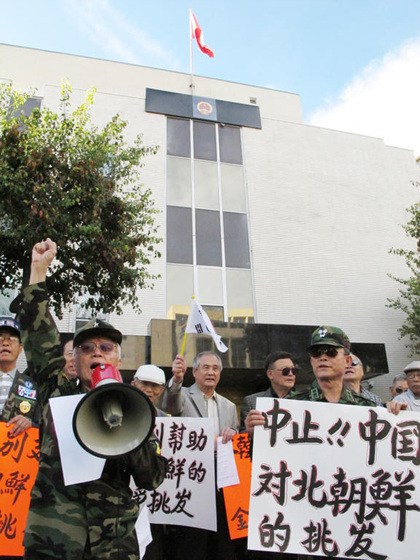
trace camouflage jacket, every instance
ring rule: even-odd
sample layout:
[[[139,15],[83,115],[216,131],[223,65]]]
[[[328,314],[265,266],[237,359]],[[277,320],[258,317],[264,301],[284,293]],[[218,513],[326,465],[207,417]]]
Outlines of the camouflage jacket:
[[[40,418],[40,407],[37,405],[36,388],[33,381],[28,374],[17,372],[7,399],[0,416],[0,420],[4,421],[8,421],[18,415],[22,415],[30,419],[34,426],[38,426]]]
[[[328,402],[323,393],[316,379],[312,384],[312,385],[304,389],[292,391],[286,398],[289,399],[322,402]],[[338,404],[346,404],[364,406],[370,406],[372,407],[377,406],[375,402],[362,395],[355,392],[343,385],[343,390]]]
[[[95,481],[65,486],[48,398],[59,396],[81,393],[81,389],[74,380],[67,380],[61,372],[65,362],[61,354],[59,334],[47,305],[48,296],[45,282],[24,288],[22,309],[19,318],[21,325],[21,333],[27,359],[29,372],[37,384],[39,401],[42,407],[42,417],[40,425],[40,459],[38,475],[32,492],[30,509],[24,539],[25,559],[54,558],[62,560],[124,559],[133,560],[140,558],[134,526],[138,516],[138,504],[133,499],[129,484],[131,475],[138,487],[151,490],[159,486],[164,479],[166,468],[166,460],[158,454],[156,441],[153,437],[141,448],[122,457],[107,460],[101,478]]]

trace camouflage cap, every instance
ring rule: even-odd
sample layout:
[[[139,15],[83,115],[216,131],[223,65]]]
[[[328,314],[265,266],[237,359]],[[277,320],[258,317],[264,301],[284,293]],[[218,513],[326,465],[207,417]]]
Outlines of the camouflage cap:
[[[7,329],[16,332],[20,340],[20,325],[13,317],[7,316],[0,316],[0,329]]]
[[[121,345],[122,337],[122,333],[116,329],[109,323],[101,319],[96,318],[91,320],[76,331],[73,340],[74,346],[76,346],[88,339],[99,337],[107,338]]]
[[[308,350],[313,347],[322,345],[327,346],[332,346],[346,348],[350,351],[351,345],[350,340],[346,334],[340,329],[335,327],[329,326],[320,326],[312,333],[311,340],[311,344]]]

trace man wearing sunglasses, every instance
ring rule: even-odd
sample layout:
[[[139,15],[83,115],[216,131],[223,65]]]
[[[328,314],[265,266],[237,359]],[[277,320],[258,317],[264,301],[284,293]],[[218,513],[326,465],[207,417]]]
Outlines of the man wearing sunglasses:
[[[240,417],[241,419],[240,431],[245,431],[252,435],[254,428],[254,421],[260,419],[260,414],[255,410],[257,397],[274,397],[283,398],[288,395],[295,385],[297,369],[290,353],[282,351],[275,351],[268,355],[265,361],[265,368],[267,376],[270,381],[270,387],[265,391],[252,394],[245,397],[242,404]]]
[[[404,372],[406,377],[408,387],[407,391],[395,397],[392,402],[397,402],[405,404],[407,410],[420,412],[420,361],[413,361],[404,368]]]
[[[361,361],[356,355],[352,353],[351,356],[352,360],[351,365],[346,368],[344,380],[345,384],[352,390],[357,394],[370,400],[374,402],[378,406],[383,406],[382,401],[379,396],[372,392],[364,388],[361,383],[364,376],[364,370],[363,365]]]
[[[408,387],[406,376],[404,373],[398,375],[394,377],[393,381],[392,386],[388,387],[391,395],[391,399],[407,391]]]
[[[329,326],[320,326],[312,333],[311,342],[308,351],[315,380],[310,387],[297,392],[290,396],[291,399],[368,406],[375,406],[374,402],[357,394],[344,385],[344,379],[346,368],[350,367],[352,362],[350,351],[351,346],[350,341],[346,334],[340,328]]]
[[[39,469],[31,497],[31,502],[24,539],[25,560],[54,560],[93,560],[119,558],[139,560],[139,550],[135,528],[139,510],[138,503],[133,499],[130,484],[131,475],[138,487],[152,490],[159,486],[164,479],[167,461],[159,454],[156,440],[153,436],[138,450],[119,457],[107,459],[101,476],[97,480],[65,486],[64,482],[60,456],[49,403],[50,398],[88,392],[91,388],[91,377],[93,369],[100,364],[109,364],[118,368],[121,362],[121,332],[105,321],[93,320],[77,331],[74,340],[74,359],[79,385],[72,379],[68,380],[62,373],[65,362],[56,325],[48,309],[48,296],[46,286],[47,272],[56,255],[56,245],[50,238],[35,245],[32,251],[31,274],[29,284],[23,291],[23,300],[20,317],[22,339],[30,371],[38,382],[38,398],[43,408],[42,414]]]

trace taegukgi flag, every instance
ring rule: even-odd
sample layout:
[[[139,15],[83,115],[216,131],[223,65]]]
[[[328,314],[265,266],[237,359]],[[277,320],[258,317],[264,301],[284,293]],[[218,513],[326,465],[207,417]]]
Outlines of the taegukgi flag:
[[[192,39],[196,39],[198,46],[202,52],[210,57],[214,57],[214,52],[206,45],[205,45],[202,31],[193,12],[190,9],[190,21],[191,33]]]
[[[193,299],[185,333],[203,334],[211,336],[217,348],[221,352],[226,352],[228,349],[222,341],[220,335],[218,335],[212,323],[207,314],[196,300]]]

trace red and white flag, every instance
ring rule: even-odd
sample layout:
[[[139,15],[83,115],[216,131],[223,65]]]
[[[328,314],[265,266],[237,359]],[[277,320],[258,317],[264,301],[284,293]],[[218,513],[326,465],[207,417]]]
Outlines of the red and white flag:
[[[196,18],[190,9],[190,17],[191,35],[193,40],[195,38],[199,47],[202,52],[210,57],[214,57],[214,53],[209,47],[204,44],[204,40],[202,31],[198,23]]]

